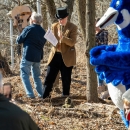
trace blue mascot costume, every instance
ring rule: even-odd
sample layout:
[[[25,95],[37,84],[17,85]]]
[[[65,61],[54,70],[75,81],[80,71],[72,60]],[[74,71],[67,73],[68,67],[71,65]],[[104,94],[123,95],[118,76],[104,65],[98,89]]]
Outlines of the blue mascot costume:
[[[95,66],[96,66],[95,71],[96,69],[96,72],[100,73],[100,78],[104,80],[107,84],[109,93],[111,97],[112,100],[115,104],[120,110],[121,117],[125,124],[128,129],[129,123],[130,122],[126,120],[124,116],[123,106],[122,95],[125,92],[130,88],[130,0],[113,0],[110,4],[110,6],[104,15],[98,22],[96,26],[102,28],[104,28],[109,25],[113,23],[117,26],[118,34],[118,44],[114,45],[104,45],[95,47],[91,49],[90,54],[90,63]]]

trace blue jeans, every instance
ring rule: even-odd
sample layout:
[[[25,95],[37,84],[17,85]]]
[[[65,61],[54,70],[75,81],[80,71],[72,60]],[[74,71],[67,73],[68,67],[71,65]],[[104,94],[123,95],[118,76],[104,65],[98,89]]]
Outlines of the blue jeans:
[[[34,95],[32,87],[30,82],[29,75],[30,77],[30,73],[31,71],[32,75],[34,81],[34,84],[38,94],[38,97],[42,97],[43,93],[43,88],[42,83],[40,77],[40,62],[32,62],[28,61],[24,58],[22,58],[20,65],[20,74],[25,90],[28,97],[35,97],[35,95]]]

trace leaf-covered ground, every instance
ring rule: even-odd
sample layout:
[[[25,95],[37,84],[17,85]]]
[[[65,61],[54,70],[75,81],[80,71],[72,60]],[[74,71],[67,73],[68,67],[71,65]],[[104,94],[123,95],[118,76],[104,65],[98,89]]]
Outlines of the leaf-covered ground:
[[[35,95],[36,93],[36,98],[32,100],[26,98],[26,97],[22,83],[20,78],[18,75],[9,77],[8,78],[4,78],[4,82],[11,82],[12,86],[13,86],[12,91],[13,89],[13,98],[15,101],[14,103],[30,114],[30,115],[42,130],[125,130],[125,128],[119,114],[119,111],[111,101],[106,102],[106,101],[99,100],[99,103],[86,103],[86,98],[85,94],[86,90],[86,77],[84,73],[84,69],[79,67],[78,67],[74,69],[72,78],[71,91],[70,97],[72,102],[73,102],[74,107],[72,108],[64,108],[61,106],[65,103],[65,98],[61,97],[62,90],[61,79],[59,84],[59,88],[54,88],[53,91],[51,95],[51,99],[46,100],[38,99],[37,96],[35,89],[34,88]],[[46,69],[43,65],[42,68],[42,81],[44,81],[45,73]],[[33,85],[33,81],[31,77],[31,82]],[[79,76],[79,72],[80,70],[80,74]]]

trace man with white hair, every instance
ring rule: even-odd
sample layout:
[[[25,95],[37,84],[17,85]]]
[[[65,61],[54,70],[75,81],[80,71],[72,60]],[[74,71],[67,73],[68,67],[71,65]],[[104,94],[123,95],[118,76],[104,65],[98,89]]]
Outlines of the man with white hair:
[[[45,31],[40,25],[42,21],[42,17],[41,15],[36,13],[37,12],[33,12],[30,18],[30,25],[24,28],[24,29],[20,35],[18,37],[16,41],[18,45],[19,44],[23,43],[23,51],[22,58],[20,66],[20,74],[26,93],[28,98],[35,98],[35,97],[29,78],[30,74],[30,70],[31,71],[33,79],[34,79],[34,84],[38,94],[38,97],[42,97],[43,92],[42,87],[42,83],[40,77],[40,62],[43,57],[43,48],[46,41],[44,37],[45,33]]]
[[[0,118],[1,116],[0,121],[0,130],[40,130],[40,129],[27,113],[17,106],[9,101],[8,98],[7,98],[3,95],[2,82],[2,76],[0,72]]]

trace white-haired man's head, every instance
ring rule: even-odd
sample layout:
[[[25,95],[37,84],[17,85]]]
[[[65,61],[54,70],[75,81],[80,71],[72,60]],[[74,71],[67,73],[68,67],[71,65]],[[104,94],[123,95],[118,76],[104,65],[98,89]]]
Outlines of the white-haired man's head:
[[[35,12],[33,12],[30,18],[30,24],[36,24],[40,25],[42,22],[42,18],[41,14],[39,14]]]

